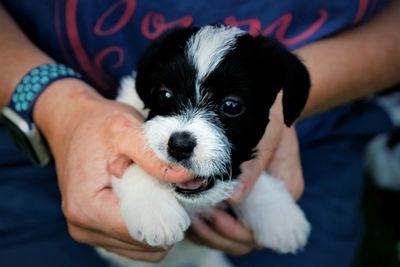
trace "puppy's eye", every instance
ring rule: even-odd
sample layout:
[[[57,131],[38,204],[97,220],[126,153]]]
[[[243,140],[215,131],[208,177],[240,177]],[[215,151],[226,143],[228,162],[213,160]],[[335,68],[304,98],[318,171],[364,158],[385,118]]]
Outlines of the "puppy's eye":
[[[167,89],[163,88],[158,91],[158,100],[160,104],[167,105],[171,103],[173,99],[173,95],[171,91]]]
[[[227,100],[226,98],[221,107],[221,111],[227,116],[230,117],[234,117],[238,116],[242,114],[244,110],[244,108],[242,104],[239,100],[232,98],[228,98]]]

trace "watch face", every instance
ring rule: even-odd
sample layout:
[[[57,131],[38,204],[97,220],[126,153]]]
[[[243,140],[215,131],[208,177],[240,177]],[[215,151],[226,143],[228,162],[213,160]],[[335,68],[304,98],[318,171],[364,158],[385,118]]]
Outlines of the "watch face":
[[[35,133],[36,128],[29,132],[21,130],[14,121],[7,116],[3,113],[1,113],[0,118],[5,128],[15,143],[18,148],[24,153],[29,156],[30,159],[37,165],[43,165],[47,164],[50,160],[50,155],[47,149],[40,139],[39,132]]]

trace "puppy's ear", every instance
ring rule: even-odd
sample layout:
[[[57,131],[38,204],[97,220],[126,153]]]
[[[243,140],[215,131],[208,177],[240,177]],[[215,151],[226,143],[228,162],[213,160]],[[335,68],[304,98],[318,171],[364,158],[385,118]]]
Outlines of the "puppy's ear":
[[[257,66],[261,66],[262,76],[267,78],[267,84],[271,87],[274,94],[277,94],[282,88],[283,92],[283,101],[282,99],[284,117],[284,121],[287,126],[291,126],[295,120],[299,117],[304,107],[307,100],[310,87],[310,78],[307,69],[300,59],[276,41],[266,37],[260,36],[254,38],[260,44],[261,50],[256,50],[258,55],[259,65]]]
[[[285,63],[282,67],[284,72],[283,81],[283,97],[282,101],[284,118],[284,122],[288,127],[292,125],[295,120],[299,117],[306,103],[311,85],[310,78],[308,71],[304,64],[300,60],[300,59],[291,53],[287,51],[282,51]]]

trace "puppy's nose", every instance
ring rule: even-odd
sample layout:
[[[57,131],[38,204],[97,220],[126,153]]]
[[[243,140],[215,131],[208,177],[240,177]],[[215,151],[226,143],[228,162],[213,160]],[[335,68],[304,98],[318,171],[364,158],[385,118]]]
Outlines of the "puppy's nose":
[[[184,131],[182,132],[176,132],[172,133],[169,139],[168,144],[168,151],[169,155],[176,159],[178,161],[184,160],[190,158],[193,153],[193,151],[197,144],[196,139],[190,132]]]

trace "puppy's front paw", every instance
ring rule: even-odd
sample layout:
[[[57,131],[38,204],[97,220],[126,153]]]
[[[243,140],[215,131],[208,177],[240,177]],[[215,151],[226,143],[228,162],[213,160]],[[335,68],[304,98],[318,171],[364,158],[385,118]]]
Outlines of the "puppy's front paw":
[[[301,249],[306,245],[311,229],[311,227],[300,207],[295,203],[281,182],[277,179],[264,173],[260,177],[247,198],[243,203],[235,207],[235,210],[239,216],[248,227],[253,230],[256,241],[261,245],[281,253],[294,253]]]
[[[131,236],[136,240],[145,242],[152,246],[163,247],[168,247],[180,241],[184,238],[184,233],[190,225],[190,219],[187,213],[176,199],[171,188],[167,185],[150,176],[142,170],[136,165],[132,165],[126,171],[122,179],[113,178],[113,188],[120,200],[121,213]]]
[[[164,199],[161,202],[159,198],[157,202],[147,203],[140,210],[136,210],[134,213],[126,214],[124,216],[130,235],[136,240],[145,242],[152,246],[159,247],[168,247],[180,241],[184,238],[184,233],[190,225],[190,218],[186,212],[175,199]]]
[[[257,242],[261,245],[281,253],[295,253],[303,248],[306,244],[311,230],[311,226],[305,217],[301,209],[294,203],[280,203],[283,205],[272,205],[259,214],[258,222],[253,223],[253,231]]]

